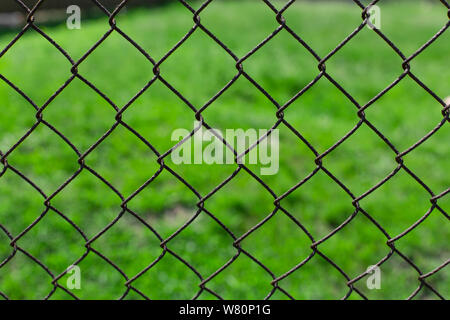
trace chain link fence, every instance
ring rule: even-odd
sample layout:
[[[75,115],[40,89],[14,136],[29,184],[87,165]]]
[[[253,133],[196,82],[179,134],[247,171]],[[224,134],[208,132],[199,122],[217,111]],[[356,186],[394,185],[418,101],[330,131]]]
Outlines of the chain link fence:
[[[73,263],[78,265],[89,255],[96,255],[114,268],[123,277],[124,291],[121,298],[125,298],[133,291],[144,298],[149,299],[135,283],[142,276],[157,265],[166,255],[170,255],[194,272],[198,278],[198,293],[192,298],[197,299],[205,290],[221,300],[222,296],[207,285],[241,256],[246,256],[265,270],[272,278],[271,284],[273,288],[266,298],[270,298],[277,292],[289,298],[294,297],[279,283],[294,272],[299,271],[314,257],[320,257],[341,274],[348,288],[348,293],[342,298],[347,299],[352,293],[366,299],[366,295],[356,287],[356,283],[370,274],[370,270],[352,278],[334,261],[321,251],[321,245],[337,234],[357,216],[363,216],[383,234],[390,252],[375,265],[380,267],[395,254],[406,262],[417,274],[417,288],[409,295],[410,300],[427,287],[439,299],[447,298],[439,290],[429,283],[428,279],[448,266],[449,259],[426,274],[407,256],[396,247],[395,243],[420,226],[431,215],[441,214],[448,223],[449,215],[439,204],[440,200],[449,195],[450,190],[433,190],[412,170],[404,163],[403,158],[433,136],[449,122],[450,106],[412,71],[410,63],[446,32],[449,26],[449,21],[430,39],[411,55],[407,57],[379,28],[372,29],[392,50],[401,60],[402,73],[387,87],[362,106],[344,87],[327,72],[327,63],[361,31],[370,23],[370,7],[384,1],[376,0],[364,4],[359,0],[351,1],[361,9],[361,24],[327,55],[321,56],[291,28],[284,15],[296,0],[287,1],[280,10],[270,0],[261,0],[272,12],[279,25],[270,35],[244,56],[238,56],[207,28],[202,23],[201,14],[214,0],[206,0],[197,10],[185,0],[179,0],[194,20],[194,25],[178,43],[159,60],[155,60],[151,55],[120,28],[116,22],[116,17],[131,0],[123,1],[111,12],[98,0],[90,1],[108,17],[110,28],[80,59],[75,60],[55,41],[36,24],[33,17],[46,1],[40,0],[30,7],[20,0],[14,0],[26,16],[26,25],[0,53],[0,60],[31,28],[36,31],[59,51],[71,64],[71,76],[43,105],[39,105],[4,75],[0,74],[0,79],[24,98],[35,110],[36,121],[23,136],[9,150],[0,150],[0,179],[8,172],[12,172],[32,187],[42,198],[45,209],[32,224],[18,234],[12,234],[8,229],[8,221],[0,221],[0,229],[10,240],[11,254],[0,263],[0,275],[3,268],[12,262],[18,252],[23,253],[50,276],[53,288],[45,298],[51,298],[57,289],[61,289],[74,298],[78,298],[75,292],[66,288],[60,281],[70,270],[57,275],[41,261],[19,245],[18,241],[33,229],[38,228],[41,220],[48,214],[58,214],[84,238],[86,252]],[[207,194],[202,194],[166,163],[165,159],[190,138],[202,127],[212,129],[203,113],[211,104],[222,96],[239,78],[245,78],[273,104],[273,124],[268,135],[277,128],[284,127],[288,129],[311,150],[315,158],[315,169],[283,194],[277,194],[256,174],[245,164],[237,162],[235,172]],[[235,61],[236,73],[233,79],[203,106],[197,108],[171,84],[160,70],[160,66],[192,36],[196,32],[203,32]],[[410,78],[442,106],[442,120],[429,132],[418,141],[405,150],[400,150],[373,124],[366,117],[364,112],[405,78]],[[284,111],[315,85],[320,79],[326,79],[351,101],[360,120],[354,128],[322,154],[285,118]],[[146,58],[153,69],[153,77],[125,106],[117,106],[98,88],[79,73],[78,68],[112,34],[119,35],[131,44]],[[283,29],[315,58],[318,70],[316,77],[285,104],[280,104],[245,69],[246,61],[279,34]],[[53,125],[45,120],[44,113],[47,107],[75,79],[81,80],[113,107],[116,113],[114,125],[95,143],[83,152]],[[122,119],[124,112],[148,89],[157,82],[164,85],[192,111],[192,119],[198,121],[200,126],[194,129],[188,137],[168,150],[157,150],[148,140]],[[323,160],[337,149],[362,127],[369,128],[394,152],[397,167],[388,175],[360,196],[356,194],[324,166]],[[132,194],[126,197],[110,182],[85,162],[85,158],[119,127],[124,128],[143,142],[157,157],[159,170]],[[45,126],[62,139],[78,157],[79,169],[52,193],[45,193],[32,179],[8,162],[8,157],[40,126]],[[345,221],[326,236],[318,239],[292,214],[282,204],[282,200],[301,187],[319,172],[326,173],[350,198],[355,211]],[[89,172],[121,198],[120,212],[114,220],[96,235],[90,238],[67,216],[52,205],[52,200],[83,172]],[[165,238],[150,224],[128,207],[128,203],[149,186],[163,172],[168,173],[191,190],[198,200],[196,213],[173,234]],[[397,235],[389,234],[383,226],[363,208],[361,202],[400,172],[406,173],[429,194],[430,208],[419,220]],[[215,194],[220,192],[241,171],[246,171],[273,199],[273,212],[241,236],[236,235],[213,213],[205,208],[205,203]],[[241,246],[241,242],[263,226],[269,223],[275,215],[284,215],[310,238],[310,256],[284,274],[277,274]],[[162,252],[160,256],[139,273],[130,277],[119,266],[93,247],[93,243],[106,234],[124,215],[132,215],[146,228],[158,238]],[[201,215],[210,216],[233,240],[235,255],[212,275],[204,276],[188,261],[171,249],[171,241],[192,224]],[[231,150],[237,159],[239,155],[224,138],[217,136],[227,148]],[[450,4],[445,0],[437,0],[442,6],[442,11],[450,12]],[[244,152],[247,153],[269,136],[264,136],[253,146]],[[9,296],[0,289],[0,296],[7,300]]]

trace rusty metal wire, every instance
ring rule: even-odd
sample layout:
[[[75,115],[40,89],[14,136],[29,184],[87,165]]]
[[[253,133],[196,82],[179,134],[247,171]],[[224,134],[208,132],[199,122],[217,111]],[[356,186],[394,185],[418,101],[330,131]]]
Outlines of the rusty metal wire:
[[[403,157],[412,152],[442,128],[449,120],[450,107],[411,71],[410,62],[422,53],[448,29],[450,21],[411,56],[407,56],[379,29],[372,29],[402,60],[403,71],[393,82],[364,105],[360,105],[353,96],[326,71],[326,63],[362,30],[370,20],[369,8],[380,0],[374,0],[367,7],[358,0],[352,0],[361,10],[362,23],[327,55],[322,57],[291,28],[283,15],[296,0],[289,0],[280,11],[268,0],[262,0],[272,12],[279,25],[271,34],[243,57],[239,57],[201,23],[200,14],[214,0],[207,0],[196,10],[184,0],[178,0],[192,15],[194,24],[181,40],[158,61],[116,25],[116,16],[130,0],[124,0],[111,12],[97,0],[91,0],[109,19],[110,28],[77,62],[57,43],[34,23],[33,15],[46,0],[38,0],[32,9],[19,0],[14,0],[27,15],[26,25],[0,53],[0,59],[30,29],[34,29],[57,49],[71,63],[71,77],[40,107],[13,83],[0,73],[0,79],[12,88],[31,104],[35,110],[36,121],[23,136],[8,150],[0,151],[0,161],[3,166],[0,172],[0,178],[9,170],[34,188],[43,197],[45,209],[36,220],[18,235],[12,235],[4,225],[0,223],[0,229],[9,239],[13,250],[10,256],[0,263],[0,269],[10,262],[19,251],[24,254],[49,274],[53,288],[45,298],[50,298],[58,288],[78,300],[76,295],[58,282],[68,271],[56,275],[42,262],[18,245],[18,241],[33,228],[37,226],[42,218],[52,211],[67,221],[84,239],[86,252],[73,263],[78,264],[90,254],[97,255],[122,275],[125,287],[120,300],[133,291],[145,298],[150,299],[134,285],[135,281],[154,266],[166,255],[171,255],[195,273],[199,280],[199,289],[193,299],[197,299],[204,290],[221,299],[220,294],[207,287],[209,282],[232,264],[239,256],[244,255],[254,261],[272,277],[272,289],[266,298],[271,298],[277,290],[290,298],[295,299],[280,285],[280,281],[302,267],[315,256],[321,257],[342,275],[349,287],[344,299],[355,293],[364,299],[368,299],[354,284],[368,275],[367,271],[352,279],[331,259],[320,250],[320,245],[335,235],[358,215],[363,215],[385,236],[390,252],[375,265],[380,266],[396,254],[418,273],[417,287],[407,299],[412,299],[426,287],[440,299],[446,298],[426,280],[449,265],[450,259],[425,274],[413,261],[396,248],[396,242],[423,223],[435,210],[449,220],[449,215],[439,205],[438,201],[450,193],[450,188],[437,194],[404,164]],[[211,129],[202,113],[239,79],[244,77],[274,105],[274,116],[276,120],[269,133],[281,126],[288,128],[315,154],[315,169],[303,179],[283,194],[277,194],[244,164],[236,162],[236,171],[206,195],[202,195],[182,177],[166,164],[165,160],[180,144],[175,145],[169,151],[161,152],[122,119],[123,114],[154,82],[160,82],[173,92],[192,112],[192,116],[200,123],[182,143],[202,127]],[[205,33],[233,59],[238,73],[201,108],[196,107],[163,77],[159,67],[197,31]],[[365,111],[406,77],[412,79],[442,106],[442,120],[425,136],[405,150],[398,150],[383,133],[378,130],[365,116]],[[284,111],[322,78],[325,78],[345,95],[356,108],[356,112],[360,120],[350,131],[325,152],[320,153],[284,118]],[[153,78],[123,107],[117,106],[102,92],[78,72],[78,67],[113,33],[118,34],[134,46],[153,66]],[[281,105],[246,72],[244,66],[246,61],[284,29],[317,60],[318,75],[285,104]],[[79,151],[71,141],[43,118],[44,109],[76,78],[80,79],[112,106],[116,112],[114,125],[95,143],[84,152]],[[153,176],[128,197],[124,196],[109,182],[85,162],[86,157],[120,125],[146,144],[157,157],[159,168]],[[363,126],[368,126],[394,153],[397,167],[388,175],[361,195],[356,195],[323,165],[323,160]],[[51,194],[46,194],[28,177],[8,162],[8,156],[33,133],[38,126],[46,126],[62,139],[78,156],[79,169]],[[355,211],[338,227],[321,239],[314,238],[307,228],[282,206],[282,201],[319,172],[323,172],[347,193]],[[83,171],[89,171],[116,194],[121,200],[121,211],[113,221],[92,238],[88,238],[74,222],[52,205],[52,199]],[[182,226],[168,238],[163,238],[155,229],[126,205],[157,178],[164,171],[168,172],[191,190],[198,199],[196,213]],[[379,188],[402,170],[410,176],[429,194],[431,207],[419,220],[398,235],[391,235],[361,206],[360,201]],[[272,196],[274,207],[273,212],[239,238],[211,212],[204,207],[205,202],[227,184],[243,169]],[[272,219],[277,214],[285,215],[307,235],[311,242],[311,252],[307,258],[284,274],[276,275],[258,259],[241,247],[241,242]],[[112,261],[91,246],[126,214],[132,215],[159,239],[162,252],[160,256],[135,276],[129,277]],[[197,219],[201,213],[208,215],[232,238],[236,253],[229,261],[212,274],[206,277],[200,273],[187,261],[170,249],[170,242]],[[241,156],[222,137],[216,136],[234,153],[236,161]],[[444,6],[450,15],[450,6],[446,0],[436,0]],[[0,292],[1,297],[8,299],[7,294]],[[257,143],[268,137],[263,135]]]

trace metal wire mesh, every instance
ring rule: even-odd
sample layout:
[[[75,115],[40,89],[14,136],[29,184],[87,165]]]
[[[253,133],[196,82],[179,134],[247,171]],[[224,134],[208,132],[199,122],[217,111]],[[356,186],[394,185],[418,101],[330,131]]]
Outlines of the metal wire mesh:
[[[68,271],[56,275],[42,262],[19,245],[18,241],[33,228],[37,228],[42,218],[50,212],[57,213],[84,238],[86,251],[74,264],[78,264],[89,255],[97,255],[123,276],[125,286],[122,299],[133,291],[145,298],[149,299],[135,284],[136,280],[155,266],[166,255],[171,255],[195,273],[199,280],[199,289],[193,299],[197,299],[204,290],[221,299],[220,294],[209,288],[208,283],[228,267],[241,255],[245,255],[264,269],[272,278],[273,288],[266,298],[270,298],[278,291],[292,299],[292,295],[280,286],[280,281],[300,269],[315,256],[322,258],[340,273],[345,279],[348,291],[343,300],[355,293],[365,299],[365,295],[354,284],[368,275],[367,271],[351,279],[337,264],[320,250],[320,245],[335,235],[358,215],[363,215],[385,236],[390,252],[375,265],[380,266],[396,254],[418,273],[417,288],[410,294],[409,299],[415,298],[422,289],[427,288],[439,298],[446,298],[426,280],[449,265],[450,259],[425,274],[413,261],[396,248],[396,242],[418,227],[434,212],[440,212],[448,221],[449,216],[439,204],[439,200],[449,195],[450,188],[436,193],[405,165],[403,159],[442,128],[449,120],[450,107],[411,71],[410,63],[448,30],[449,22],[421,47],[410,56],[406,56],[379,28],[372,29],[402,60],[403,71],[392,83],[364,105],[360,105],[353,96],[326,71],[326,63],[358,34],[368,23],[370,18],[369,9],[380,1],[374,0],[367,7],[358,0],[352,0],[361,10],[362,23],[336,47],[325,56],[320,56],[289,25],[283,15],[296,0],[289,0],[280,11],[268,0],[262,0],[272,12],[279,25],[271,34],[243,57],[239,57],[207,28],[201,23],[200,14],[213,0],[207,0],[196,10],[184,0],[178,0],[193,17],[194,25],[177,44],[158,61],[116,25],[116,16],[130,0],[124,0],[111,12],[97,0],[91,0],[109,19],[110,28],[77,62],[57,43],[34,23],[33,16],[45,1],[39,0],[33,7],[29,7],[20,0],[14,0],[27,15],[26,24],[13,40],[0,52],[0,59],[29,29],[33,29],[54,46],[71,64],[71,77],[40,107],[17,86],[0,73],[0,79],[12,88],[31,104],[36,111],[36,121],[23,136],[8,150],[0,151],[0,159],[3,166],[0,173],[0,178],[9,170],[29,184],[41,195],[46,208],[36,220],[19,234],[12,235],[4,224],[0,224],[0,229],[9,239],[13,250],[10,256],[0,263],[0,270],[14,259],[17,252],[23,253],[49,275],[53,288],[45,298],[50,298],[58,288],[77,299],[77,295],[58,282]],[[268,134],[283,125],[293,132],[315,155],[315,169],[304,178],[283,194],[277,194],[244,164],[236,162],[236,171],[206,195],[201,194],[181,176],[166,164],[165,160],[180,144],[173,146],[169,151],[161,152],[122,119],[123,113],[150,87],[156,82],[160,82],[175,94],[192,112],[192,117],[205,128],[211,129],[203,115],[204,111],[240,78],[245,78],[274,105],[274,123]],[[233,79],[203,106],[198,109],[163,77],[159,67],[192,36],[193,32],[202,32],[208,36],[230,56],[234,59],[237,72]],[[365,111],[407,76],[437,101],[442,107],[442,120],[428,133],[404,151],[398,150],[389,139],[366,118]],[[353,129],[323,153],[319,153],[314,147],[284,116],[284,111],[322,78],[326,79],[345,95],[354,106],[360,119]],[[113,33],[118,34],[134,46],[153,66],[154,77],[123,107],[116,106],[107,96],[78,72],[78,67]],[[245,61],[268,43],[282,30],[286,31],[317,60],[318,74],[314,79],[285,104],[281,105],[255,80],[244,69]],[[116,110],[115,124],[95,143],[84,152],[77,149],[72,142],[42,117],[46,107],[76,78],[84,82]],[[159,170],[130,196],[125,197],[109,182],[85,162],[86,157],[120,125],[145,143],[157,157]],[[363,194],[357,195],[324,166],[323,160],[363,126],[370,128],[395,154],[395,160],[398,165],[392,172]],[[27,176],[8,162],[8,158],[39,126],[46,126],[62,139],[78,156],[79,169],[51,194],[46,194]],[[319,172],[323,172],[350,196],[354,211],[352,215],[325,237],[318,239],[282,205],[282,201]],[[112,222],[92,238],[88,238],[74,222],[52,205],[52,199],[84,171],[89,171],[121,198],[121,212]],[[170,237],[164,238],[149,224],[126,205],[153,182],[164,170],[189,188],[198,200],[196,213]],[[430,208],[420,219],[396,236],[389,234],[377,220],[364,210],[360,202],[400,172],[406,172],[429,194]],[[205,208],[204,203],[233,179],[242,170],[248,172],[273,198],[273,212],[239,238],[212,213]],[[284,274],[276,275],[270,269],[241,246],[241,242],[272,219],[276,215],[285,215],[307,235],[311,242],[311,252],[307,258]],[[162,250],[161,255],[137,275],[130,277],[112,261],[92,247],[93,243],[108,232],[126,213],[132,215],[159,239]],[[232,239],[236,252],[233,258],[212,274],[206,277],[196,270],[194,266],[170,249],[170,242],[197,219],[200,214],[205,214],[215,221]],[[442,9],[450,12],[450,6],[446,0],[437,0],[443,5]],[[217,136],[238,158],[237,152],[221,137]],[[8,299],[7,294],[0,292],[1,297]],[[190,137],[201,127],[192,130]],[[264,136],[258,142],[268,138]]]

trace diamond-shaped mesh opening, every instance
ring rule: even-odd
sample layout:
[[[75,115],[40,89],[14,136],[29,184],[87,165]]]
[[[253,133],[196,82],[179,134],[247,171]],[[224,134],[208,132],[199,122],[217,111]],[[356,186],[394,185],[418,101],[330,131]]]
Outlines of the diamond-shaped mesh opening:
[[[303,184],[289,193],[280,203],[283,208],[303,225],[311,234],[317,240],[325,236],[344,222],[355,210],[351,203],[351,199],[341,187],[333,182],[325,173],[319,171]],[[331,201],[324,202],[318,199],[324,196]]]
[[[225,44],[237,55],[241,58],[261,42],[277,28],[278,24],[274,17],[272,12],[263,1],[254,2],[246,1],[232,1],[225,6],[221,1],[214,1],[200,14],[202,24]],[[246,39],[237,39],[234,35],[237,33],[241,33],[248,28],[252,28],[255,32],[251,34],[245,34]],[[221,23],[230,26],[231,30],[227,30],[220,27]]]
[[[26,254],[22,252],[17,252],[15,256],[5,265],[2,268],[2,272],[6,273],[0,278],[0,292],[3,292],[9,299],[26,300],[30,300],[41,299],[49,294],[52,290],[54,286],[51,283],[52,278],[41,265]]]
[[[402,232],[422,217],[429,209],[431,205],[427,191],[404,171],[402,170],[387,182],[371,194],[360,201],[360,205],[379,223],[382,225],[386,232],[393,236]]]
[[[16,41],[5,53],[1,55],[0,64],[0,72],[19,88],[40,107],[58,90],[71,75],[70,69],[71,65],[65,56],[51,43],[47,39],[42,37],[38,32],[32,29],[28,29],[22,37],[23,41]],[[4,49],[12,39],[10,39],[0,41],[0,48]],[[34,58],[47,63],[33,63]],[[48,72],[49,68],[53,68],[53,72]],[[34,50],[37,46],[41,50]],[[39,73],[40,77],[34,77]],[[39,90],[34,89],[38,86]]]
[[[51,202],[52,206],[78,226],[85,234],[88,238],[92,237],[114,220],[120,211],[121,198],[100,179],[88,171],[84,170],[54,197]],[[100,197],[104,200],[100,203],[96,201],[96,197]],[[75,204],[82,202],[79,206]]]
[[[5,152],[15,144],[19,139],[23,137],[36,121],[35,112],[36,114],[36,109],[8,84],[7,79],[1,79],[4,81],[0,81],[0,95],[5,98],[2,101],[3,107],[5,111],[0,120],[0,149]]]
[[[167,252],[156,264],[148,265],[152,267],[137,278],[132,284],[135,287],[150,299],[190,299],[197,295],[200,290],[198,286],[201,281],[196,273],[191,270],[184,262],[177,257]],[[172,277],[174,272],[177,277]]]
[[[405,150],[418,141],[425,135],[436,127],[442,121],[441,104],[409,78],[405,78],[396,86],[367,109],[366,114],[368,120],[381,132],[401,151]],[[385,116],[388,111],[390,116]],[[407,117],[408,121],[404,120]]]
[[[36,224],[25,234],[21,236],[17,242],[19,246],[38,259],[54,273],[57,274],[61,273],[86,252],[86,248],[84,248],[84,241],[83,236],[79,233],[77,229],[60,216],[51,210]]]
[[[450,146],[443,141],[449,141],[450,137],[450,123],[447,122],[427,140],[404,157],[405,162],[409,169],[416,174],[437,194],[446,190],[450,184],[450,177],[445,173],[447,165],[446,164],[446,159],[449,159],[450,153]]]
[[[39,124],[25,139],[8,157],[8,161],[31,180],[40,188],[45,192],[54,191],[70,177],[78,169],[77,156],[73,149],[60,136],[50,129],[42,124]],[[43,154],[42,150],[48,150]]]
[[[296,1],[285,11],[283,15],[286,19],[287,24],[292,31],[305,41],[312,48],[320,55],[324,56],[331,51],[358,26],[361,24],[360,9],[349,1],[336,2],[336,1],[326,3],[320,2],[312,8],[302,1]],[[273,2],[281,11],[283,2],[288,3],[292,1],[275,1]],[[312,15],[317,22],[312,29],[308,18]],[[327,41],[321,39],[326,33]]]
[[[194,214],[196,210],[196,205],[198,198],[188,187],[181,182],[168,171],[165,170],[148,185],[127,202],[127,207],[138,214],[146,221],[167,236],[175,231],[173,228],[178,228]]]
[[[151,230],[130,214],[127,213],[122,217],[110,228],[103,233],[96,241],[92,243],[92,247],[106,256],[118,266],[123,272],[129,276],[135,275],[158,257],[163,252],[159,245],[161,243]]]
[[[19,175],[11,170],[8,170],[2,177],[0,183],[0,219],[1,223],[13,236],[17,236],[19,234],[36,220],[46,209],[44,205],[44,200],[43,195]]]
[[[234,82],[232,86],[208,107],[202,114],[210,126],[221,131],[224,136],[227,129],[242,129],[246,130],[255,128],[260,129],[268,129],[275,124],[275,117],[267,117],[268,113],[275,115],[277,108],[269,99],[250,83],[247,79],[241,77]],[[249,120],[242,121],[243,118]]]
[[[421,46],[436,34],[448,20],[446,13],[441,11],[441,7],[439,1],[425,2],[419,2],[414,6],[406,6],[399,12],[400,5],[396,2],[380,1],[376,4],[380,7],[382,14],[383,33],[401,50],[407,55],[411,55]],[[433,46],[441,47],[445,46],[448,47],[448,42],[444,38],[448,38],[448,34],[444,34],[441,41],[437,42],[423,53],[424,56],[433,53]],[[418,57],[413,64],[414,65],[425,57]],[[433,15],[434,19],[429,19],[430,15]],[[417,21],[423,21],[419,26]],[[405,36],[406,29],[407,31],[408,36]]]
[[[121,192],[128,195],[135,191],[156,173],[160,166],[158,165],[156,156],[152,150],[143,142],[131,132],[122,126],[118,126],[111,132],[107,138],[102,140],[100,144],[86,157],[86,163],[101,176],[108,181]],[[125,148],[126,145],[133,145],[133,148]]]
[[[193,266],[201,274],[206,278],[228,262],[236,253],[236,249],[232,246],[233,238],[212,218],[203,211],[190,225],[169,242],[168,247],[183,257]],[[204,263],[205,255],[209,257],[208,265]],[[212,233],[215,236],[207,236]]]
[[[450,235],[450,231],[448,228],[444,228],[439,235],[431,236],[427,233],[436,228],[437,226],[445,224],[447,219],[436,209],[426,216],[424,215],[428,212],[423,212],[425,219],[414,229],[395,242],[396,247],[407,256],[425,273],[427,273],[440,266],[448,260],[449,251],[445,244]]]
[[[386,239],[382,232],[380,232],[373,223],[359,212],[353,219],[349,219],[344,222],[338,227],[334,231],[338,228],[340,229],[318,246],[319,250],[332,260],[335,263],[352,279],[365,272],[369,266],[374,265],[385,257],[389,253],[390,249],[385,243]],[[351,240],[357,231],[365,241],[355,241]],[[343,257],[353,256],[352,260]]]
[[[312,251],[310,247],[311,243],[310,239],[292,219],[279,210],[272,218],[260,226],[257,230],[253,232],[241,242],[242,248],[254,256],[259,260],[273,272],[277,275],[281,275],[308,257]],[[268,240],[267,234],[278,234],[276,238]]]
[[[62,287],[76,295],[80,299],[118,299],[125,293],[127,289],[124,285],[125,281],[123,274],[116,269],[113,264],[109,261],[107,256],[102,257],[92,251],[81,261],[77,265],[80,269],[81,283],[80,289],[71,289],[72,279],[69,279],[73,274],[67,273],[57,281]]]
[[[323,152],[332,146],[350,131],[351,131],[360,120],[357,115],[357,109],[353,103],[337,88],[325,78],[321,78],[299,97],[291,103],[285,111],[285,120],[302,135],[319,152]]]
[[[273,211],[274,207],[273,203],[274,199],[271,195],[263,186],[247,173],[241,170],[234,178],[224,185],[205,202],[205,208],[214,215],[237,236],[240,236],[256,224]],[[248,190],[254,191],[248,194],[246,201],[242,198],[242,194]],[[247,219],[242,219],[244,215]]]
[[[150,81],[153,75],[152,70],[152,65],[143,54],[138,51],[132,44],[117,33],[112,33],[80,64],[79,69],[80,74],[120,107],[122,107]],[[119,54],[112,59],[104,60],[104,56],[108,54],[111,50],[115,51],[118,44],[120,47]],[[120,76],[125,68],[127,71],[127,77]]]
[[[317,63],[315,59],[308,50],[303,47],[291,34],[284,30],[282,30],[276,34],[264,45],[256,51],[251,54],[243,63],[244,71],[264,89],[272,88],[268,92],[278,103],[282,104],[286,102],[305,86],[318,74]],[[271,60],[271,64],[266,62]]]
[[[199,108],[220,90],[236,75],[237,71],[234,66],[235,63],[232,57],[211,38],[201,30],[197,29],[183,44],[161,64],[160,68],[164,78],[182,94],[186,99]],[[192,74],[202,74],[202,77],[193,77]],[[197,63],[198,60],[204,60],[206,63]],[[215,74],[220,75],[219,77],[212,76]]]

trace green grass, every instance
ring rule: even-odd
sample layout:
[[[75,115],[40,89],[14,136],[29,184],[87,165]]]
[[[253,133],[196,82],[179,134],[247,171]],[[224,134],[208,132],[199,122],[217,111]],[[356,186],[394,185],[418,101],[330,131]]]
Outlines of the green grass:
[[[199,109],[237,73],[234,60],[200,29],[160,66],[162,76]],[[327,70],[362,106],[402,73],[400,57],[372,31],[366,28],[327,62]],[[366,111],[367,118],[402,152],[442,121],[441,105],[408,77]],[[70,76],[70,64],[50,43],[31,30],[0,59],[0,73],[14,83],[40,107]],[[285,118],[320,152],[324,152],[358,123],[355,106],[324,77],[285,111]],[[79,72],[121,108],[153,77],[152,66],[135,48],[115,32],[79,66]],[[243,64],[246,71],[282,105],[318,74],[317,61],[284,30]],[[114,125],[115,109],[77,78],[44,110],[43,117],[65,136],[83,153]],[[397,165],[393,151],[364,124],[355,134],[324,159],[324,165],[358,197],[389,174]],[[86,162],[127,198],[159,169],[156,156],[136,136],[120,126],[86,158]],[[8,158],[8,162],[32,180],[47,195],[53,194],[79,167],[74,150],[42,123]],[[273,13],[261,2],[213,2],[201,15],[202,22],[238,56],[244,56],[278,26]],[[332,231],[354,212],[350,197],[322,171],[282,201],[281,205],[306,226],[317,241]],[[160,82],[155,82],[124,114],[122,119],[163,153],[174,145],[169,136],[177,128],[192,129],[194,113]],[[52,206],[69,217],[91,238],[120,214],[121,198],[86,169],[51,200]],[[361,10],[354,4],[298,3],[284,13],[288,23],[320,56],[324,56],[361,23]],[[407,229],[430,209],[429,194],[403,170],[359,204],[393,237]],[[169,237],[196,212],[196,196],[166,170],[127,205],[165,238]],[[273,197],[243,169],[231,182],[204,203],[238,238],[274,211]],[[147,10],[133,10],[117,17],[118,26],[158,61],[180,40],[193,24],[190,12],[178,4]],[[311,253],[309,237],[280,211],[240,244],[278,276],[290,270]],[[390,252],[384,236],[361,212],[343,229],[318,247],[353,279]],[[119,266],[130,279],[162,254],[158,239],[128,212],[91,246]],[[419,2],[382,3],[382,30],[408,57],[447,23],[447,12],[443,6]],[[204,279],[211,275],[236,254],[232,239],[214,220],[202,212],[192,224],[167,244],[169,248],[197,269]],[[208,123],[215,128],[269,128],[276,122],[275,107],[243,76],[202,114]],[[69,223],[50,210],[42,220],[18,241],[18,245],[43,262],[56,276],[85,253],[84,240]],[[426,273],[448,260],[449,220],[436,210],[420,226],[396,243],[396,247]],[[0,179],[0,222],[16,237],[44,211],[43,197],[10,169]],[[341,299],[348,291],[345,277],[317,254],[307,264],[280,282],[280,286],[297,299]],[[133,284],[152,299],[191,298],[198,292],[199,278],[181,262],[168,254]],[[232,264],[206,285],[224,298],[262,299],[272,290],[270,274],[242,253]],[[405,158],[405,164],[437,194],[450,186],[448,171],[450,129],[447,123],[439,132]],[[36,299],[45,297],[53,287],[48,273],[20,252],[0,270],[0,291],[14,299]],[[285,126],[280,127],[280,170],[277,175],[260,177],[280,196],[315,169],[313,153]],[[34,108],[4,82],[0,82],[0,150],[7,151],[36,121]],[[118,298],[125,292],[124,277],[92,251],[81,263],[82,289],[73,291],[79,298],[98,299]],[[448,32],[410,63],[413,73],[442,98],[449,96],[448,54],[450,47]],[[395,254],[382,266],[382,290],[367,290],[364,278],[355,285],[370,298],[399,299],[408,297],[418,285],[418,273]],[[83,21],[82,30],[67,30],[64,25],[42,28],[76,60],[108,30],[107,19]],[[236,169],[236,165],[175,165],[167,157],[165,163],[185,179],[204,197]],[[448,267],[427,280],[446,297],[450,295]],[[0,231],[0,262],[11,253],[10,240]],[[450,196],[439,200],[440,207],[450,212]],[[3,49],[15,34],[1,35],[0,45]],[[59,288],[51,298],[71,298]],[[437,298],[424,288],[417,298]],[[215,298],[204,291],[200,299]],[[279,291],[272,298],[288,298]],[[131,291],[127,298],[140,298]],[[258,166],[248,166],[258,174]],[[65,287],[65,277],[58,282]]]

